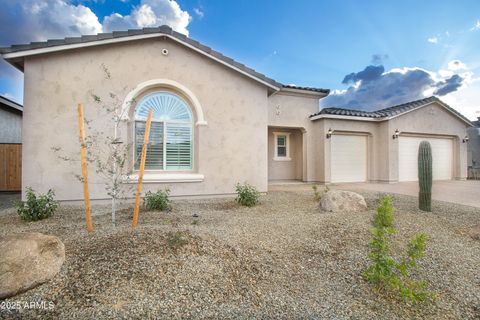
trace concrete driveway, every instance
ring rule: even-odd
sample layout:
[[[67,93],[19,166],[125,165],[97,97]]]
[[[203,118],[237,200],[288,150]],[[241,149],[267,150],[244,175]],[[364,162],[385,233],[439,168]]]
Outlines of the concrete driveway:
[[[433,183],[432,198],[436,200],[461,204],[480,208],[480,180],[469,180],[465,181],[436,181]],[[418,182],[401,182],[392,184],[368,183],[335,184],[333,188],[356,190],[368,190],[389,193],[394,193],[414,196],[418,196]]]

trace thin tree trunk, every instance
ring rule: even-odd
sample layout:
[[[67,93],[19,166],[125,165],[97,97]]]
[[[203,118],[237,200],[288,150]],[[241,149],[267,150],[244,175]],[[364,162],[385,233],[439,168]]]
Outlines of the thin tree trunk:
[[[116,161],[117,153],[116,155],[117,149],[117,120],[115,117],[114,133],[113,156],[114,154],[112,161],[113,161],[113,165],[112,186],[112,222],[115,226],[116,220],[116,205],[115,201],[116,197],[116,187],[117,189],[116,182],[116,178],[117,170]]]

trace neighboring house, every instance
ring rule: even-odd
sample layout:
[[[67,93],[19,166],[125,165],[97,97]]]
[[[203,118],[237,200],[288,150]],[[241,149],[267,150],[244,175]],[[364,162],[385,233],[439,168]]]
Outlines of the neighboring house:
[[[74,155],[79,154],[76,103],[86,104],[86,117],[92,119],[100,114],[91,100],[91,93],[107,98],[110,91],[121,93],[124,88],[131,88],[121,96],[128,124],[121,131],[122,139],[136,146],[127,164],[133,169],[141,147],[147,109],[153,106],[154,112],[144,183],[144,191],[170,187],[173,196],[205,196],[233,194],[236,183],[247,181],[263,192],[267,191],[269,181],[292,180],[325,183],[369,181],[391,182],[416,180],[416,157],[419,141],[428,139],[433,145],[434,179],[465,179],[467,175],[467,147],[462,141],[471,122],[437,98],[430,98],[374,112],[366,112],[329,108],[319,112],[319,100],[329,94],[329,90],[283,85],[163,25],[158,28],[148,28],[19,45],[1,49],[4,59],[25,73],[24,160],[24,184],[42,192],[54,187],[59,200],[82,200],[82,187],[71,174],[80,172],[80,163],[62,162],[50,150],[55,145]],[[107,195],[94,169],[89,167],[92,199],[105,199]],[[101,70],[103,64],[109,69],[112,81],[106,80]],[[111,119],[100,119],[102,130],[111,125]],[[136,183],[134,176],[125,183]]]
[[[22,132],[22,119],[23,107],[19,104],[5,97],[0,96],[0,191],[19,191],[21,188],[21,154]]]
[[[0,144],[22,144],[22,120],[23,106],[3,96],[0,96]]]
[[[467,144],[468,148],[468,178],[480,179],[480,117],[478,117],[478,121],[472,121],[473,127],[467,129],[469,139]]]

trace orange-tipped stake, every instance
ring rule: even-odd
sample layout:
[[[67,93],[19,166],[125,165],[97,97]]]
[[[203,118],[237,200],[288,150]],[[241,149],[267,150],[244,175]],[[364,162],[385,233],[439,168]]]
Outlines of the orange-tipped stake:
[[[87,152],[85,140],[84,119],[84,113],[82,104],[78,104],[77,108],[78,112],[79,134],[80,134],[79,139],[81,147],[80,150],[83,181],[84,198],[85,206],[85,211],[87,231],[92,233],[93,227],[91,215],[91,209],[89,193],[88,182]]]
[[[152,109],[149,109],[146,125],[142,150],[141,157],[141,161],[138,176],[138,181],[136,197],[135,205],[132,223],[132,228],[136,228],[138,221],[138,217],[140,205],[140,199],[142,188],[144,170],[148,144],[149,139],[151,122],[152,116]]]

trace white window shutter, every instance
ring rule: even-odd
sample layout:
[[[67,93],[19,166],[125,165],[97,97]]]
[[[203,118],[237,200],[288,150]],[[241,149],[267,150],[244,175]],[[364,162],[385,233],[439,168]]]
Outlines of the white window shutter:
[[[167,123],[166,130],[166,170],[179,170],[192,169],[192,132],[190,125]]]
[[[145,169],[150,170],[163,170],[163,123],[156,122],[152,122],[151,125],[149,141],[147,151],[147,155],[145,165]],[[138,121],[136,124],[136,134],[135,141],[136,139],[135,148],[136,146],[135,155],[135,169],[138,169],[140,164],[140,158],[143,145],[144,134],[145,130],[146,123]]]

